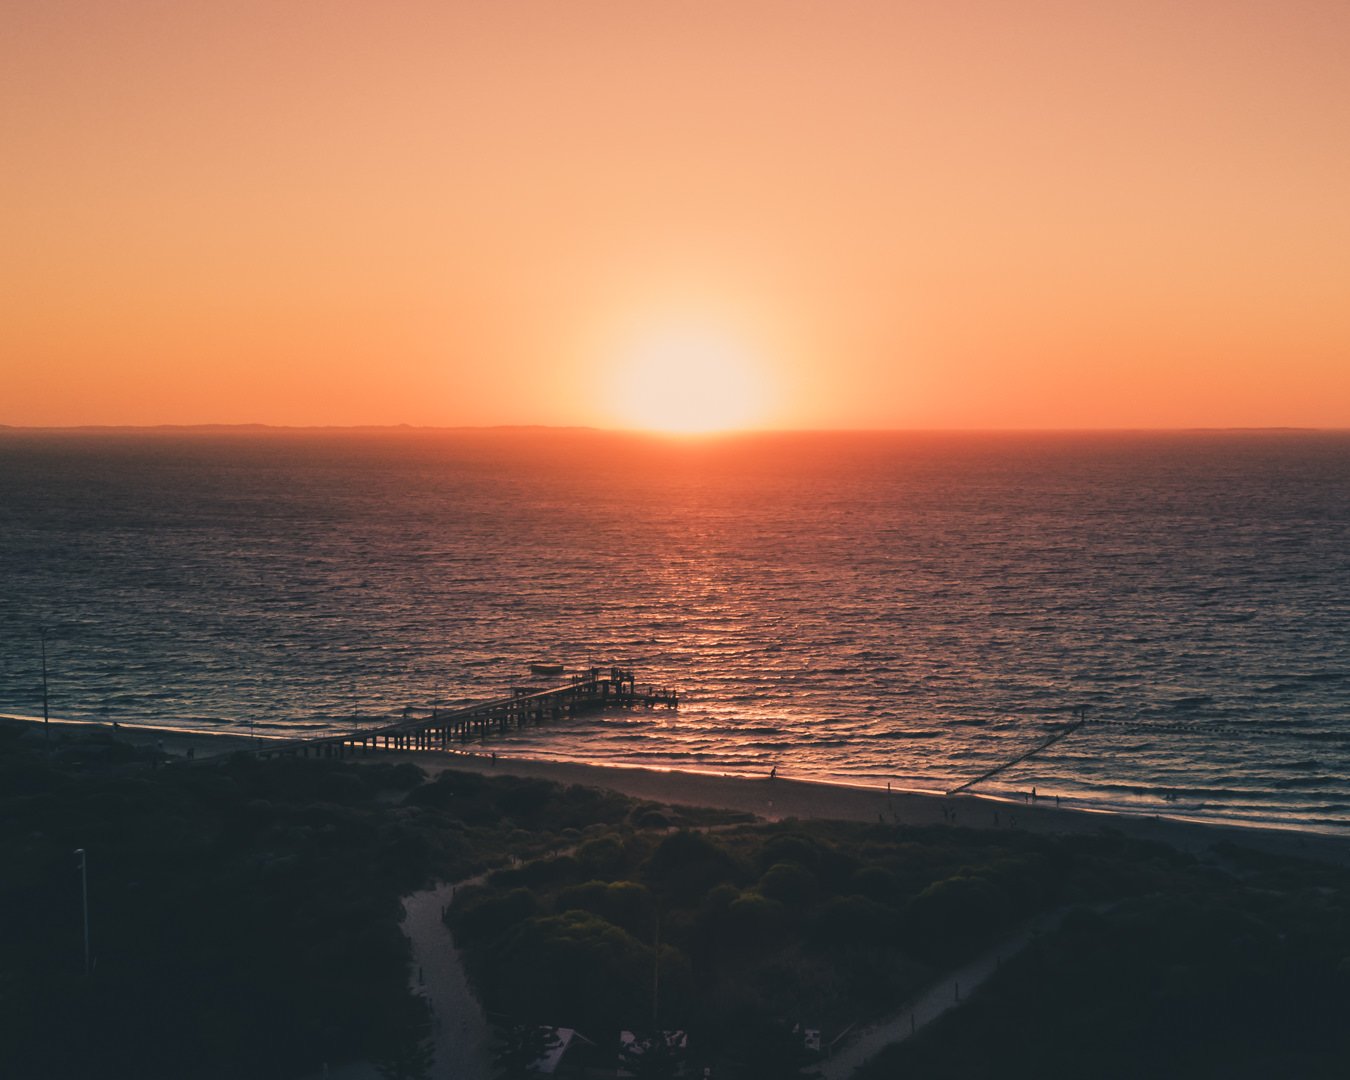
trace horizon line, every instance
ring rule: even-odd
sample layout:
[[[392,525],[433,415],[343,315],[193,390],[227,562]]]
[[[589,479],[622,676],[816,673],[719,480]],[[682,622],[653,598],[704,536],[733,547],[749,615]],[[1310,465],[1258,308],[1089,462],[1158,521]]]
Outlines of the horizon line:
[[[652,429],[553,424],[414,425],[406,423],[386,424],[274,424],[243,422],[239,423],[204,423],[24,425],[0,424],[0,435],[49,434],[240,434],[374,434],[569,433],[637,436],[682,442],[769,435],[871,435],[1050,434],[1194,434],[1217,433],[1350,433],[1350,426],[1285,425],[1217,425],[1082,427],[812,427],[750,428],[700,432],[665,431]]]

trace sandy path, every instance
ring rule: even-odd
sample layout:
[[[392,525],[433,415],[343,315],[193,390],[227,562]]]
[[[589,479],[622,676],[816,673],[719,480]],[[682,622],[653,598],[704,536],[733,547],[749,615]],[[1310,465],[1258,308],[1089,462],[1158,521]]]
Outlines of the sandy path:
[[[482,880],[486,875],[455,885],[447,884],[412,894],[404,899],[405,917],[402,930],[412,943],[412,981],[414,991],[425,996],[432,1010],[432,1036],[435,1058],[430,1077],[434,1080],[487,1080],[491,1073],[491,1031],[482,1009],[471,990],[461,958],[442,919],[442,912],[449,904],[456,888]]]
[[[410,988],[426,998],[431,1012],[431,1039],[434,1058],[428,1080],[489,1080],[492,1074],[491,1029],[479,1003],[472,992],[462,959],[441,916],[457,888],[483,881],[489,875],[485,874],[454,884],[443,884],[405,896],[402,901],[405,913],[401,928],[412,945]],[[376,1066],[371,1061],[356,1061],[308,1075],[304,1080],[381,1080]]]
[[[1016,933],[979,957],[944,975],[920,995],[889,1015],[852,1033],[819,1067],[822,1080],[849,1080],[855,1070],[870,1061],[887,1047],[906,1040],[950,1010],[958,1007],[1000,968],[1001,963],[1025,949],[1036,937],[1057,928],[1068,908],[1048,913],[1033,920]]]

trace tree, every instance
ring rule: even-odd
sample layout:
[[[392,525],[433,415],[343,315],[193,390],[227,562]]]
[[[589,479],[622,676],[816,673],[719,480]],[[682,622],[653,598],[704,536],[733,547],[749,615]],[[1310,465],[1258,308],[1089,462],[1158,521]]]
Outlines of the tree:
[[[750,1080],[801,1080],[805,1077],[819,1076],[817,1072],[803,1073],[804,1069],[815,1061],[815,1056],[806,1048],[802,1033],[782,1023],[762,1019],[750,1022],[742,1033],[740,1056],[743,1062],[743,1076]]]
[[[654,1031],[647,1035],[622,1043],[620,1053],[620,1068],[638,1080],[671,1080],[680,1074],[684,1063],[687,1048],[683,1033]]]
[[[428,1080],[435,1059],[434,1048],[427,1039],[405,1041],[375,1062],[375,1067],[382,1080]]]
[[[540,1075],[536,1067],[540,1060],[559,1044],[560,1040],[553,1028],[533,1024],[511,1023],[499,1029],[497,1042],[494,1047],[494,1064],[496,1080],[521,1080]]]

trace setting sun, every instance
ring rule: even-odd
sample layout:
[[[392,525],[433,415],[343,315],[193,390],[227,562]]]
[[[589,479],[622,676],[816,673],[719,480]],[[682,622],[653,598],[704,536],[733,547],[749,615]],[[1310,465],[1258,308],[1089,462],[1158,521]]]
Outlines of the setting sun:
[[[765,386],[749,350],[729,336],[703,329],[681,328],[650,335],[624,350],[616,369],[612,394],[612,409],[622,426],[675,433],[695,434],[746,428],[762,421],[766,405]]]

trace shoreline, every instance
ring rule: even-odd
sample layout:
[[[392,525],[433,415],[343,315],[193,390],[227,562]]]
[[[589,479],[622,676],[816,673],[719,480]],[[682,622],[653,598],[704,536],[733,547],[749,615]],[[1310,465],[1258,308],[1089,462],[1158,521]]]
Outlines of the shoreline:
[[[1108,830],[1136,839],[1157,842],[1197,856],[1227,842],[1277,856],[1309,859],[1350,866],[1350,837],[1292,829],[1186,821],[1180,819],[1011,802],[974,795],[945,796],[898,789],[888,791],[786,777],[749,777],[499,756],[494,765],[490,757],[459,755],[428,761],[426,754],[396,752],[398,759],[422,765],[431,775],[448,770],[527,777],[612,790],[634,798],[669,804],[741,811],[769,821],[796,819],[838,820],[871,823],[998,830],[1015,829],[1045,835],[1096,835]]]
[[[305,731],[269,729],[246,733],[236,726],[211,728],[51,717],[53,728],[102,730],[127,738],[130,743],[148,746],[151,739],[164,740],[165,752],[172,754],[175,748],[216,746],[219,755],[223,744],[234,743],[234,750],[261,747],[265,742],[292,743],[304,736]],[[1341,828],[1333,824],[1196,815],[1170,810],[1086,801],[1076,796],[1062,796],[1068,803],[1061,807],[1058,793],[1048,793],[1029,805],[1066,810],[1108,818],[1132,818],[1169,821],[1199,826],[1283,832],[1350,840],[1350,822]],[[574,765],[599,769],[604,776],[615,769],[739,780],[765,779],[765,772],[739,769],[576,759],[554,755],[530,754],[514,743],[494,752],[488,743],[455,744],[441,751],[449,760],[471,762],[479,757],[563,766]],[[798,783],[877,794],[883,791],[942,800],[972,799],[998,806],[1020,807],[1028,804],[1025,791],[1021,800],[1009,794],[982,791],[950,795],[941,788],[912,787],[889,783],[852,781],[838,777],[789,774],[783,777]],[[0,712],[0,724],[41,725],[43,718],[27,714]],[[429,762],[428,751],[381,750],[379,754],[403,754],[402,760]],[[338,732],[325,728],[314,732],[316,738],[330,737]]]
[[[1094,835],[1106,831],[1162,844],[1199,855],[1227,842],[1268,854],[1350,866],[1350,836],[1297,827],[1193,820],[1177,817],[1051,805],[1049,796],[1027,803],[989,795],[963,794],[948,797],[940,793],[897,788],[888,789],[785,776],[753,776],[645,766],[597,764],[505,754],[488,750],[418,751],[381,750],[340,760],[412,762],[431,776],[450,770],[523,777],[611,790],[633,798],[671,805],[706,807],[746,813],[770,821],[798,819],[838,820],[913,826],[945,826],[981,829],[1016,829],[1045,835]],[[53,729],[65,732],[88,730],[113,734],[135,746],[159,746],[168,757],[183,759],[190,747],[198,764],[271,740],[267,736],[138,725],[52,719]],[[31,729],[42,726],[41,719],[0,713],[0,722]]]

